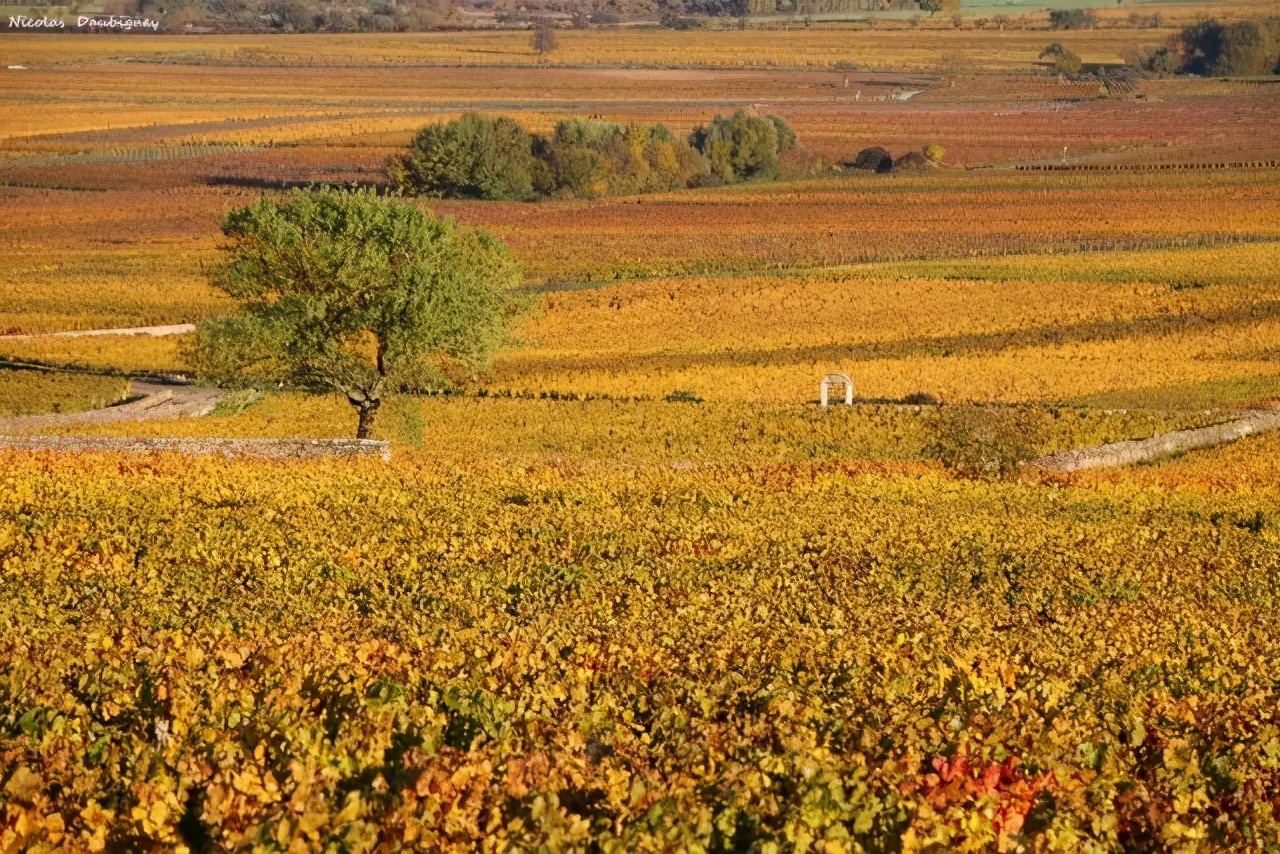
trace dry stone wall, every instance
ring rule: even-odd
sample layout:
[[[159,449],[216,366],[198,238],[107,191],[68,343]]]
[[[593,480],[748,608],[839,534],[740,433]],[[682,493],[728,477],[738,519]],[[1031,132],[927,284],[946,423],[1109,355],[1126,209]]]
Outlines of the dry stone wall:
[[[1253,434],[1280,427],[1280,411],[1255,410],[1236,420],[1203,428],[1173,432],[1156,436],[1143,440],[1128,440],[1095,447],[1071,450],[1037,460],[1034,465],[1045,470],[1068,472],[1100,467],[1114,467],[1149,461],[1165,456],[1211,447],[1235,441]]]
[[[376,456],[385,461],[391,458],[390,442],[380,440],[332,439],[252,439],[230,438],[121,438],[58,436],[0,436],[0,450],[75,452],[172,452],[203,455],[221,455],[227,457],[256,457],[287,460],[300,460],[327,457],[349,457]]]

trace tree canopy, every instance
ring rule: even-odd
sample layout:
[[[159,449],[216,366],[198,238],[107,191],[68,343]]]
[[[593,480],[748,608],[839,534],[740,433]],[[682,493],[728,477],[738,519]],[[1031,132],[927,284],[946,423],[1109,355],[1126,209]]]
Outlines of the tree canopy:
[[[686,142],[676,139],[664,125],[633,123],[625,126],[601,119],[568,119],[559,122],[547,147],[549,163],[557,190],[565,194],[588,198],[672,190],[686,187],[694,177],[706,172],[706,162]]]
[[[1053,43],[1045,48],[1039,55],[1039,59],[1044,60],[1048,59],[1053,61],[1053,67],[1056,72],[1071,77],[1080,74],[1083,68],[1083,63],[1079,56],[1060,43]]]
[[[367,438],[382,400],[389,391],[446,383],[449,377],[485,369],[502,340],[521,272],[503,245],[484,232],[441,219],[408,204],[380,199],[372,191],[323,190],[296,191],[282,200],[267,199],[229,213],[224,221],[228,258],[210,272],[211,282],[238,302],[238,313],[206,320],[198,326],[191,356],[201,376],[225,384],[281,383],[310,390],[341,392],[359,413],[358,438]]]
[[[930,12],[931,15],[939,12],[943,12],[947,14],[954,14],[960,11],[961,5],[961,0],[921,0],[920,7],[922,10]]]
[[[1213,19],[1201,21],[1184,29],[1166,45],[1140,58],[1140,63],[1146,70],[1163,74],[1186,73],[1209,76],[1258,76],[1280,72],[1280,18],[1269,18],[1261,21],[1243,20],[1225,24]]]
[[[555,32],[548,23],[542,22],[536,28],[531,39],[531,48],[540,55],[544,55],[554,50],[558,47],[558,41]]]

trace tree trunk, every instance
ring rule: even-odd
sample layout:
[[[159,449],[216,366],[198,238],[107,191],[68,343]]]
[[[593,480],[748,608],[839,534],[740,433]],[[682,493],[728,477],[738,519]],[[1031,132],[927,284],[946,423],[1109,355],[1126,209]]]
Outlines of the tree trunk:
[[[359,402],[353,402],[357,409],[358,415],[358,425],[356,439],[366,439],[371,438],[372,427],[379,407],[381,403],[381,399],[367,399]]]

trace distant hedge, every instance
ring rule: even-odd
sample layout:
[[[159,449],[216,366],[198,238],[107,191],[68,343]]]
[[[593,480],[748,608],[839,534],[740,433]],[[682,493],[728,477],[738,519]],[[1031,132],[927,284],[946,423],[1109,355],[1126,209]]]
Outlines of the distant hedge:
[[[794,130],[780,117],[739,110],[729,117],[716,116],[707,126],[698,128],[686,139],[679,139],[661,124],[622,124],[597,118],[561,120],[549,139],[530,133],[513,119],[470,114],[421,129],[404,153],[388,162],[387,172],[393,187],[404,194],[436,197],[523,201],[549,197],[596,197],[639,194],[714,184],[776,179],[779,175],[779,154],[797,144]]]

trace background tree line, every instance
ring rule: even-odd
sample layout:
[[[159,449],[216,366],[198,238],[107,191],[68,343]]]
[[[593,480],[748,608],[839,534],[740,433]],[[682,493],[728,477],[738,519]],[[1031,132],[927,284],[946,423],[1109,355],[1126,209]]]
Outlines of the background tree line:
[[[530,200],[555,196],[591,198],[665,191],[683,188],[779,178],[779,155],[796,145],[796,135],[788,123],[780,117],[740,109],[729,117],[718,116],[682,140],[662,124],[624,124],[597,118],[561,120],[549,139],[529,132],[513,119],[472,114],[422,128],[404,154],[388,162],[388,174],[394,188],[407,195],[496,200]]]

